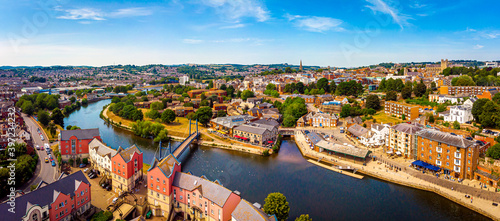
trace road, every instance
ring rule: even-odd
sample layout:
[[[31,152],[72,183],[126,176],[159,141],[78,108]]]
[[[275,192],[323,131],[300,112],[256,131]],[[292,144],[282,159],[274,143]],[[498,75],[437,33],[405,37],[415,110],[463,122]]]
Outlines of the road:
[[[45,143],[49,144],[48,140],[46,135],[44,135],[44,141],[42,141],[40,136],[37,130],[39,127],[37,123],[31,118],[26,116],[23,116],[25,122],[33,140],[34,141],[35,151],[37,151],[39,158],[39,163],[37,166],[37,172],[34,173],[39,172],[36,177],[30,180],[31,183],[23,190],[26,192],[30,191],[30,186],[39,184],[42,180],[48,183],[51,183],[55,181],[54,177],[56,173],[56,167],[51,166],[51,163],[45,163],[45,157],[49,157],[46,152],[43,147],[44,147]],[[42,150],[36,150],[36,145],[40,146]],[[44,133],[43,132],[42,128],[39,129]],[[40,165],[42,167],[38,167]]]

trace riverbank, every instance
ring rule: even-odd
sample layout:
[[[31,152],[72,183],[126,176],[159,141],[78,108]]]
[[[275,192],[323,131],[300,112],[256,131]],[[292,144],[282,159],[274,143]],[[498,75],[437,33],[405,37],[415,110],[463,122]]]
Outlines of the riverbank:
[[[230,150],[259,155],[263,155],[264,148],[257,148],[244,146],[233,143],[228,143],[221,140],[213,137],[207,133],[206,129],[202,128],[200,131],[200,138],[197,142],[198,145],[209,147],[213,147],[223,149]],[[109,104],[101,111],[100,117],[104,120],[109,123],[113,126],[121,128],[132,132],[132,127],[128,126],[129,122],[122,123],[122,120],[127,121],[116,116],[112,117],[108,116],[108,111]],[[187,137],[169,135],[173,141],[184,141]],[[169,130],[168,125],[165,125],[167,130]]]
[[[456,188],[452,189],[443,187],[416,177],[411,174],[413,169],[409,168],[404,168],[400,171],[390,169],[388,165],[379,161],[371,161],[365,164],[366,166],[346,161],[340,158],[310,150],[305,142],[305,138],[300,132],[295,135],[295,141],[301,152],[304,157],[314,159],[331,164],[348,166],[348,165],[354,168],[360,173],[382,180],[400,185],[418,189],[435,193],[463,206],[486,216],[494,220],[500,220],[500,208],[491,204],[499,202],[497,201],[488,200],[480,197],[466,198],[465,194],[472,195],[467,193],[459,192]],[[498,197],[500,201],[500,195]]]

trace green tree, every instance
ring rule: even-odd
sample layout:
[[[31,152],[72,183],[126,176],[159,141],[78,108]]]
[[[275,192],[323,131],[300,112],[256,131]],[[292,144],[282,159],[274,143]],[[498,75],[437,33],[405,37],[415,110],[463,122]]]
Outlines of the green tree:
[[[345,104],[347,105],[343,105],[341,109],[340,117],[345,118],[349,116],[350,116],[351,110],[351,105],[349,104]]]
[[[163,110],[164,108],[164,106],[162,102],[153,102],[152,104],[151,102],[150,108],[154,110]]]
[[[120,102],[120,98],[118,97],[113,97],[112,102],[112,103],[116,103]],[[72,96],[73,97],[71,97],[68,99],[72,102],[70,103],[74,103],[76,100],[76,98]]]
[[[318,89],[322,89],[326,92],[329,92],[329,83],[328,79],[324,78],[322,78],[318,80],[316,85]]]
[[[32,115],[34,112],[34,107],[31,101],[28,100],[23,102],[21,108],[22,112],[28,115]]]
[[[146,116],[154,120],[161,117],[161,115],[157,110],[153,109],[151,110],[147,112],[146,111]]]
[[[162,129],[154,139],[155,142],[166,142],[170,140],[170,137],[168,135],[168,131],[165,129],[163,129],[163,131]]]
[[[161,118],[164,123],[170,123],[175,121],[176,116],[174,111],[170,109],[166,109],[161,115]]]
[[[395,101],[397,100],[397,96],[398,96],[396,91],[388,91],[386,94],[386,101]]]
[[[226,90],[227,96],[228,96],[232,98],[234,98],[235,94],[234,95],[235,90],[233,86],[231,85],[229,85]]]
[[[471,111],[472,114],[476,122],[480,123],[479,115],[480,116],[482,114],[483,110],[483,106],[491,100],[487,99],[483,98],[484,99],[479,99],[473,103],[473,107]]]
[[[276,85],[274,84],[269,83],[266,87],[266,90],[275,90],[276,89]]]
[[[195,119],[197,119],[199,123],[200,123],[205,126],[206,126],[211,119],[212,117],[212,109],[209,107],[200,107],[195,113]]]
[[[51,119],[50,118],[49,113],[44,110],[39,110],[37,115],[38,119],[38,120],[42,125],[47,126],[49,123]]]
[[[213,81],[211,80],[210,79],[208,87],[210,88],[210,89],[214,87]]]
[[[274,192],[276,193],[271,193],[266,197],[264,207],[264,212],[271,215],[276,215],[276,218],[280,221],[284,221],[288,219],[290,208],[285,196],[278,192]]]
[[[454,121],[453,124],[453,128],[459,130],[460,128],[460,123],[458,121]]]
[[[498,104],[500,104],[500,93],[496,93],[492,98],[492,100]]]
[[[435,122],[435,118],[433,114],[429,114],[428,119],[428,120],[430,123],[434,123]]]
[[[452,79],[452,86],[476,86],[475,82],[473,80],[470,76],[465,75],[461,75],[463,76],[457,77]]]
[[[486,156],[498,160],[500,159],[500,144],[498,143],[488,148],[486,152]]]
[[[499,128],[500,126],[500,115],[499,117],[500,110],[500,106],[493,101],[489,101],[483,106],[481,114],[479,115],[479,119],[482,126],[485,127]]]
[[[295,221],[312,221],[312,217],[311,219],[308,214],[303,214],[301,215],[299,216],[301,217],[296,218]]]
[[[83,104],[81,105],[88,105],[88,99],[87,98],[83,98],[81,103]]]
[[[51,119],[56,124],[61,125],[59,126],[64,127],[64,117],[65,117],[61,110],[58,108],[56,108],[52,110]]]
[[[410,86],[405,86],[402,90],[401,94],[403,99],[406,99],[411,98],[412,92],[412,87]]]
[[[406,116],[403,114],[401,118],[403,121],[406,120]]]
[[[427,89],[427,88],[424,83],[420,82],[422,83],[418,83],[414,89],[413,93],[414,93],[416,97],[422,97],[422,95],[424,95]]]
[[[376,95],[369,95],[366,99],[366,101],[365,108],[369,109],[370,108],[376,110],[380,109],[380,101],[378,96]]]
[[[254,97],[254,93],[252,91],[248,90],[244,90],[241,94],[241,98],[246,101],[248,98]]]
[[[435,81],[431,82],[431,88],[433,91],[437,90],[437,86],[435,82],[433,82]]]
[[[222,110],[219,110],[217,113],[217,117],[225,117],[227,115],[226,111]]]
[[[57,128],[56,125],[52,122],[50,122],[48,126],[47,127],[47,128],[52,136],[53,136],[55,135],[57,131],[56,132]]]

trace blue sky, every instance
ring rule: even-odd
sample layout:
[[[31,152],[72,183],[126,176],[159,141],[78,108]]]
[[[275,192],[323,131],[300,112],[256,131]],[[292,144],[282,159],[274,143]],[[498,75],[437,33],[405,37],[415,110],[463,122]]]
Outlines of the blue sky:
[[[275,0],[174,0],[156,1],[42,0],[38,1],[18,0],[0,0],[0,65],[90,65],[97,66],[115,64],[180,64],[189,63],[208,64],[219,63],[258,64],[285,63],[298,64],[301,59],[305,65],[348,67],[375,64],[382,62],[438,61],[442,58],[454,59],[499,60],[500,36],[498,2],[490,0],[458,0],[454,1],[436,0],[325,0],[321,1]]]

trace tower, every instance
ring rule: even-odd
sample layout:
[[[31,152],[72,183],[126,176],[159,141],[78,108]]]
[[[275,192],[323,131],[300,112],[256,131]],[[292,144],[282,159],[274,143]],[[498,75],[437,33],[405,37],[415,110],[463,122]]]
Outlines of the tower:
[[[299,71],[302,72],[303,71],[302,60],[300,60],[300,64]]]
[[[449,59],[441,59],[441,71],[442,71],[447,68],[449,63],[448,60]]]

